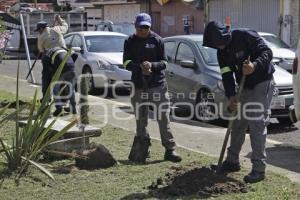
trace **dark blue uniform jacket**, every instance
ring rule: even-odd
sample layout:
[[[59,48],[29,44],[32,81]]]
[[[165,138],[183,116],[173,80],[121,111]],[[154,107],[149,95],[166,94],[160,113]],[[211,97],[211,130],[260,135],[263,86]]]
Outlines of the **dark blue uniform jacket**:
[[[205,46],[217,49],[218,60],[221,70],[223,83],[225,90],[225,96],[230,97],[235,95],[235,81],[239,84],[242,76],[242,70],[243,62],[250,57],[251,62],[253,62],[255,69],[253,73],[247,76],[244,87],[251,89],[257,84],[267,80],[271,80],[273,76],[272,74],[275,70],[271,61],[273,57],[271,49],[266,44],[256,31],[248,29],[235,29],[231,30],[222,24],[213,21],[208,24],[205,29],[203,41],[203,46]],[[217,48],[221,45],[227,46],[223,49]]]
[[[123,64],[126,69],[132,72],[132,76],[131,79],[134,84],[136,88],[141,88],[145,87],[145,81],[147,81],[147,87],[151,88],[159,86],[165,83],[165,74],[164,70],[166,69],[167,61],[165,55],[164,49],[164,45],[160,37],[156,33],[151,32],[148,37],[144,39],[138,37],[134,34],[129,37],[125,42],[124,45]],[[142,70],[140,66],[144,61],[148,61],[152,63],[152,72],[150,76],[145,76],[142,74]]]

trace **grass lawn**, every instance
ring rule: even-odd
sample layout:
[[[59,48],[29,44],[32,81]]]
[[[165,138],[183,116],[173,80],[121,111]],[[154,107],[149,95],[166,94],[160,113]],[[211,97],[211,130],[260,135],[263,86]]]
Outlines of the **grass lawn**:
[[[151,152],[151,157],[146,165],[135,165],[127,161],[127,158],[133,138],[133,133],[108,125],[102,129],[103,133],[101,137],[93,139],[93,142],[104,144],[113,154],[120,164],[108,169],[95,170],[93,171],[79,170],[74,167],[74,160],[63,160],[43,164],[49,169],[51,169],[56,181],[52,181],[39,171],[31,167],[24,177],[22,177],[18,186],[14,182],[14,173],[7,171],[5,164],[0,164],[0,200],[13,199],[63,199],[78,200],[87,199],[91,200],[114,199],[154,199],[156,198],[148,194],[148,186],[159,177],[164,177],[167,172],[174,166],[187,166],[192,163],[194,167],[208,166],[213,163],[216,163],[216,158],[212,158],[204,155],[188,151],[180,148],[177,150],[183,157],[183,161],[178,164],[163,161],[163,156],[164,150],[159,141],[152,141]],[[251,185],[251,188],[248,193],[231,194],[214,197],[212,199],[227,200],[236,199],[271,200],[300,199],[300,185],[291,182],[285,177],[269,172],[267,172],[268,178],[263,182]],[[9,139],[14,132],[15,128],[15,123],[11,121],[0,128],[0,136]],[[241,180],[248,171],[243,170],[235,174],[235,178]],[[195,195],[174,198],[170,197],[169,199],[198,199]],[[0,156],[0,162],[4,160]]]

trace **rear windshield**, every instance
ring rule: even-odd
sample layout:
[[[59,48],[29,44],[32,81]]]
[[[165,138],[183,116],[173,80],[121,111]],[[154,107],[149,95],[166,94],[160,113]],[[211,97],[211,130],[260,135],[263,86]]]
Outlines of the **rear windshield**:
[[[87,50],[90,52],[123,52],[123,48],[125,40],[128,37],[122,36],[87,36],[85,37],[87,48]]]
[[[270,35],[266,35],[262,36],[262,37],[267,44],[270,48],[290,48],[290,46],[286,44],[286,43],[276,36]]]

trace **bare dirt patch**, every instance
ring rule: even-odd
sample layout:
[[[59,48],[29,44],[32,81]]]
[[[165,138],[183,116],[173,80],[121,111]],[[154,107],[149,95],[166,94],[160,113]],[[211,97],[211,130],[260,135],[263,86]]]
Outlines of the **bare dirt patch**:
[[[233,193],[247,193],[250,189],[248,185],[240,181],[228,176],[216,174],[213,170],[207,167],[191,167],[172,167],[169,172],[167,172],[163,178],[159,178],[148,187],[152,196],[159,198],[164,198],[172,196],[193,196],[195,195],[203,198],[207,198],[212,196],[216,196]]]

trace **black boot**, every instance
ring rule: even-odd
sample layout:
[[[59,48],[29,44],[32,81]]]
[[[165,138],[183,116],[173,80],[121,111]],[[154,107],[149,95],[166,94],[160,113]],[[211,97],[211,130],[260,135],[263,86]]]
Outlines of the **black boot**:
[[[239,163],[235,163],[227,161],[224,161],[221,166],[220,169],[219,173],[227,173],[236,172],[240,171],[241,168]]]
[[[61,115],[63,110],[62,109],[61,107],[57,107],[55,111],[53,112],[53,116],[57,117],[57,116]]]
[[[261,181],[265,179],[265,172],[261,172],[253,170],[250,173],[244,177],[244,182],[249,183],[256,183]]]
[[[64,107],[64,112],[69,113],[70,113],[71,110],[70,107]]]
[[[72,110],[72,114],[74,115],[77,114],[77,111],[75,106]]]
[[[72,107],[72,110],[71,107],[64,107],[64,111],[67,113],[71,113],[70,112],[75,115],[76,113],[77,115],[77,112],[76,107]]]
[[[172,161],[170,162],[181,162],[182,158],[174,151],[176,150],[167,150],[165,151],[164,160]]]
[[[135,136],[134,139],[133,143],[128,159],[133,162],[145,163],[146,161],[146,159],[149,155],[149,147],[151,144],[150,139],[148,136],[144,137],[140,136]]]

